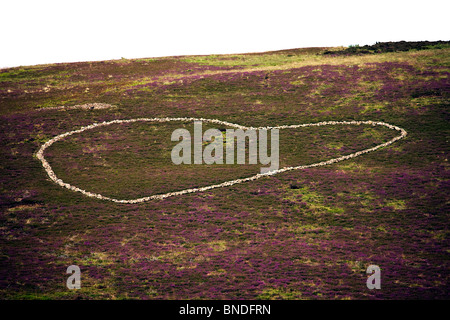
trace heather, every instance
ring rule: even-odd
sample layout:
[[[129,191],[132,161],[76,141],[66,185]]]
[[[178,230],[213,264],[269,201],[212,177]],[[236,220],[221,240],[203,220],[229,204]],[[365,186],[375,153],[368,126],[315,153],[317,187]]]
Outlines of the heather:
[[[0,296],[4,299],[373,299],[448,299],[449,285],[448,189],[449,185],[448,156],[449,49],[444,46],[417,50],[356,55],[322,54],[343,48],[309,48],[254,54],[176,57],[47,65],[0,70],[0,191]],[[391,145],[360,157],[321,167],[292,171],[228,187],[136,204],[121,204],[90,198],[63,188],[51,181],[36,156],[41,145],[57,135],[95,123],[114,120],[155,117],[197,117],[218,119],[247,126],[271,126],[330,121],[370,120],[387,122],[405,129],[409,135]],[[60,178],[84,189],[115,197],[130,198],[191,188],[249,176],[260,171],[258,165],[173,165],[170,161],[170,133],[177,127],[191,128],[192,123],[131,123],[96,128],[57,142],[46,151],[46,157]],[[397,133],[382,127],[362,126],[324,126],[280,131],[280,166],[296,166],[325,160],[368,148],[392,139]],[[382,271],[382,290],[367,290],[365,269],[371,264],[379,265]],[[81,290],[68,290],[65,285],[67,266],[81,266]],[[227,129],[206,123],[205,128]]]
[[[411,42],[403,41],[398,42],[378,42],[373,45],[363,45],[365,46],[353,45],[342,50],[333,50],[326,51],[322,54],[343,55],[374,54],[378,53],[393,52],[398,52],[414,50],[423,50],[435,48],[448,48],[450,43],[449,41],[409,41]]]

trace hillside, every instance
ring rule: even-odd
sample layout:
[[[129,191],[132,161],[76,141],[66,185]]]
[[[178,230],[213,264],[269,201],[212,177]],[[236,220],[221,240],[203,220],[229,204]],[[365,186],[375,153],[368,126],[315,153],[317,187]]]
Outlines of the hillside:
[[[261,53],[132,59],[41,65],[0,70],[0,223],[0,299],[401,299],[449,299],[449,143],[450,49],[447,42],[435,44],[392,44],[368,48],[304,48]],[[168,118],[212,118],[250,128],[336,121],[370,121],[386,123],[404,129],[408,134],[394,143],[363,155],[331,164],[290,171],[224,187],[135,203],[120,203],[90,197],[54,183],[36,155],[43,144],[54,137],[96,123],[127,119]],[[115,199],[134,199],[212,185],[259,174],[260,164],[174,165],[171,160],[171,133],[178,128],[194,129],[192,121],[154,122],[146,121],[100,126],[62,138],[45,150],[45,158],[58,178],[74,187]],[[400,134],[383,126],[341,124],[280,130],[280,168],[319,163],[380,145]],[[65,288],[67,266],[80,265],[82,286],[78,291]],[[381,267],[382,290],[369,290],[366,286],[368,265]],[[202,127],[226,130],[227,125],[205,122]]]

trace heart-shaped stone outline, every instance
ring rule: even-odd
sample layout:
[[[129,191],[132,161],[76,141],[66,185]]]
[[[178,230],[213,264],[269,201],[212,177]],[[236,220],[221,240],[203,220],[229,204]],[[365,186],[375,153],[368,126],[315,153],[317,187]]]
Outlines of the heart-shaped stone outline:
[[[288,171],[328,165],[334,163],[353,158],[389,145],[400,139],[404,138],[408,134],[405,130],[397,126],[382,122],[368,121],[330,121],[292,125],[286,125],[271,127],[248,127],[215,119],[193,118],[137,118],[135,119],[130,119],[106,121],[85,126],[77,130],[70,131],[56,136],[43,144],[36,154],[36,156],[41,162],[49,177],[57,184],[70,190],[80,192],[87,196],[119,203],[133,204],[153,200],[161,200],[173,196],[209,190],[216,188],[230,186],[236,184],[258,179],[262,177],[269,176]],[[386,142],[370,148],[347,155],[321,162],[293,167],[286,167],[265,173],[258,174],[245,178],[227,181],[219,184],[167,193],[154,195],[136,199],[128,200],[123,200],[107,197],[100,194],[89,192],[67,183],[58,178],[47,161],[44,156],[44,151],[55,142],[73,134],[80,133],[98,127],[121,123],[131,123],[140,121],[153,122],[169,122],[173,121],[186,122],[200,121],[218,124],[245,130],[252,130],[288,129],[304,127],[334,125],[361,125],[384,126],[390,129],[400,131],[401,134]]]

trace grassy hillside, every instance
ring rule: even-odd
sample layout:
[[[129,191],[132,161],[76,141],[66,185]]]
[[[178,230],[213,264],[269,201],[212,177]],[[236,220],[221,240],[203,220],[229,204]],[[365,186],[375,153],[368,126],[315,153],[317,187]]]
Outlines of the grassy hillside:
[[[396,50],[392,43],[385,49],[308,48],[236,55],[190,56],[41,65],[0,70],[0,298],[5,299],[398,299],[449,299],[449,94],[450,47],[446,44]],[[404,128],[409,135],[391,145],[353,159],[321,167],[292,171],[237,185],[135,204],[122,204],[91,198],[64,188],[51,181],[35,153],[54,136],[91,124],[112,120],[156,117],[191,117],[216,119],[247,126],[273,126],[328,121],[369,120],[386,122]],[[139,123],[103,126],[65,138],[49,147],[45,155],[59,179],[83,189],[123,200],[214,184],[259,173],[260,165],[174,165],[170,159],[172,131],[177,128],[192,128],[192,123]],[[325,126],[280,131],[280,167],[310,164],[369,148],[393,138],[397,133],[382,127],[362,126]],[[381,266],[382,290],[368,290],[366,268],[372,264]],[[81,290],[66,289],[67,267],[71,265],[81,266]],[[205,123],[204,128],[227,129]]]

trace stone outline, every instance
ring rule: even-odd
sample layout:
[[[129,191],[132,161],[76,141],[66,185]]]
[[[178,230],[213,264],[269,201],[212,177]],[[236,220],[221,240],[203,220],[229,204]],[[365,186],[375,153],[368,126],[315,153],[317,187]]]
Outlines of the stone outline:
[[[69,131],[54,137],[41,146],[36,155],[41,162],[50,179],[59,185],[73,191],[79,192],[89,197],[112,201],[118,203],[132,204],[144,202],[152,200],[161,200],[169,197],[191,193],[204,191],[216,188],[225,187],[245,182],[256,180],[263,177],[269,176],[288,171],[305,169],[307,168],[323,166],[353,158],[389,145],[403,138],[407,135],[406,131],[400,127],[383,122],[369,121],[329,121],[292,125],[284,125],[272,127],[248,127],[216,119],[192,118],[137,118],[135,119],[127,119],[106,121],[85,126],[77,130]],[[71,185],[58,178],[45,158],[44,153],[45,149],[54,143],[68,136],[98,127],[121,123],[132,123],[137,121],[154,122],[160,122],[160,123],[173,121],[188,122],[199,121],[220,124],[245,130],[276,129],[288,129],[304,127],[334,125],[361,125],[384,126],[392,130],[400,131],[401,134],[386,142],[370,148],[347,155],[316,163],[292,167],[286,167],[265,173],[258,174],[245,178],[227,181],[222,183],[198,188],[188,189],[162,194],[153,195],[136,199],[124,200],[107,197],[100,194],[87,191]]]

